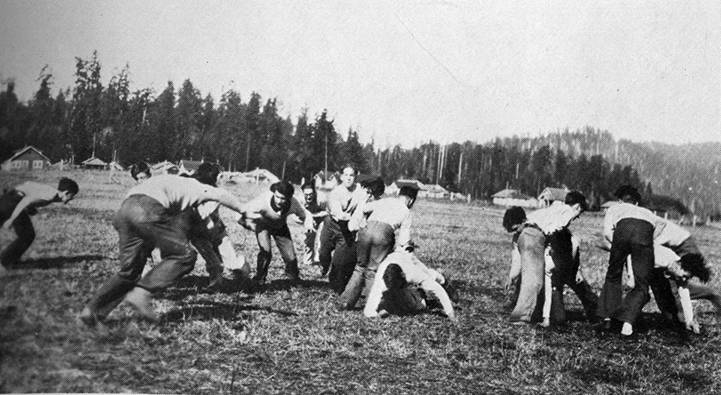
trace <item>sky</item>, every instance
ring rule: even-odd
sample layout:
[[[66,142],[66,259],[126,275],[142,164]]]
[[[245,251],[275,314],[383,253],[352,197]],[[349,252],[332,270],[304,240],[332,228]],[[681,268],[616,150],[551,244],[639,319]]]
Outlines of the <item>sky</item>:
[[[76,57],[87,59],[97,50],[104,83],[128,64],[132,89],[153,88],[159,94],[171,80],[178,89],[187,78],[204,95],[211,94],[218,103],[221,93],[234,88],[246,102],[254,90],[265,99],[277,97],[281,115],[296,118],[305,107],[312,118],[326,108],[341,134],[353,127],[364,142],[373,138],[378,145],[400,144],[408,148],[429,140],[444,142],[486,142],[496,137],[537,135],[567,128],[573,130],[587,125],[611,132],[616,138],[673,143],[721,141],[721,1],[400,1],[157,1],[1,0],[0,5],[0,80],[14,79],[19,100],[28,101],[39,86],[37,77],[45,64],[54,75],[54,91],[72,86]]]

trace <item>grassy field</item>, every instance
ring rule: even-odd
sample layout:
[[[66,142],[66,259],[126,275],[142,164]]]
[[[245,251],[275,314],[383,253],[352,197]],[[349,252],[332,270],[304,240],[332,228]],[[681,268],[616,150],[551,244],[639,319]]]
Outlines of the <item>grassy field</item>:
[[[177,285],[158,295],[154,302],[163,319],[158,325],[137,321],[128,306],[117,308],[106,325],[90,330],[78,324],[75,317],[92,294],[117,268],[117,236],[110,221],[132,181],[127,175],[77,171],[72,173],[42,173],[38,181],[54,184],[62,174],[78,179],[82,193],[67,206],[46,207],[33,219],[39,236],[25,257],[25,263],[0,281],[0,392],[289,393],[498,393],[617,393],[621,392],[686,393],[721,393],[721,336],[716,315],[708,302],[694,302],[704,333],[685,342],[661,325],[654,302],[646,307],[639,342],[625,343],[614,337],[599,338],[583,319],[580,304],[572,294],[566,298],[571,320],[568,327],[546,330],[531,326],[513,326],[508,323],[508,298],[501,285],[508,269],[510,240],[501,227],[502,210],[457,204],[420,201],[416,207],[414,238],[421,247],[417,255],[429,265],[450,274],[460,289],[457,326],[438,314],[367,320],[358,311],[340,312],[334,308],[335,296],[315,267],[302,267],[303,284],[292,287],[286,282],[277,250],[274,254],[267,289],[257,294],[234,292],[208,294],[201,289],[208,280],[202,265]],[[571,227],[582,239],[582,269],[597,291],[600,287],[608,255],[592,247],[601,223],[600,216],[585,215]],[[721,272],[718,229],[698,228],[692,231],[717,273]],[[254,263],[257,246],[251,233],[227,221],[237,250]],[[255,185],[228,185],[245,201],[260,190]],[[34,177],[0,173],[0,188]],[[291,226],[299,252],[301,227]],[[0,243],[6,244],[10,235],[2,231]]]

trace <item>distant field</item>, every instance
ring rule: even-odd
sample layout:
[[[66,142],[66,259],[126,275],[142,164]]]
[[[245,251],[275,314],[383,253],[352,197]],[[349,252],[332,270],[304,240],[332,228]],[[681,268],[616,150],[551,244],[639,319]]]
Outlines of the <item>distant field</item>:
[[[275,250],[266,291],[252,295],[241,292],[208,294],[199,289],[208,280],[202,264],[179,284],[156,296],[155,304],[163,319],[157,326],[137,321],[130,309],[122,305],[111,316],[107,325],[91,330],[78,325],[74,319],[90,296],[117,267],[117,235],[110,222],[132,180],[127,174],[77,171],[70,173],[40,173],[40,182],[55,183],[62,174],[76,179],[82,188],[78,198],[67,206],[46,207],[33,219],[39,236],[27,254],[25,267],[12,270],[0,289],[0,392],[278,393],[473,393],[496,392],[525,393],[606,393],[629,392],[668,393],[721,393],[721,333],[716,315],[708,302],[694,302],[704,333],[682,343],[672,331],[662,328],[654,302],[647,306],[639,342],[626,344],[614,338],[599,338],[583,320],[581,306],[572,293],[566,299],[572,322],[565,328],[553,330],[508,325],[508,298],[501,285],[507,271],[510,240],[501,227],[502,210],[460,204],[422,201],[417,204],[413,231],[421,260],[449,274],[459,285],[461,300],[458,307],[459,324],[453,325],[438,313],[367,321],[359,312],[339,312],[334,308],[335,296],[315,267],[301,267],[304,284],[292,288],[285,280],[279,256]],[[608,256],[593,246],[602,218],[588,214],[572,225],[572,230],[582,238],[582,271],[599,291]],[[721,272],[721,236],[717,228],[691,229],[717,274]],[[253,234],[227,220],[237,250],[254,264],[257,248]],[[245,201],[265,187],[239,184],[227,186]],[[0,173],[0,188],[35,176],[4,173]],[[300,249],[302,227],[292,225],[298,253]],[[0,243],[6,244],[9,234],[0,231]],[[718,275],[711,282],[719,287]]]

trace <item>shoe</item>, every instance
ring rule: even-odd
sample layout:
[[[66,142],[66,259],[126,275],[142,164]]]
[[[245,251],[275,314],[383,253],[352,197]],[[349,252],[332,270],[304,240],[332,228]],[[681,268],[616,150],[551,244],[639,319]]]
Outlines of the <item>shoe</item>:
[[[127,302],[135,309],[137,313],[147,320],[154,323],[159,321],[158,316],[152,308],[151,303],[152,300],[151,293],[145,289],[139,287],[135,287],[126,295],[125,300]]]
[[[82,311],[77,317],[80,322],[86,326],[91,328],[96,326],[96,324],[100,321],[96,313],[86,306]]]
[[[511,325],[515,325],[519,326],[522,325],[526,325],[530,324],[530,320],[528,319],[513,317],[511,317],[510,320]]]
[[[223,273],[220,273],[209,278],[209,282],[206,288],[207,289],[213,291],[211,290],[216,290],[222,288],[225,283],[225,279],[222,274]]]
[[[639,340],[639,337],[638,332],[635,331],[628,335],[619,334],[620,338],[623,342],[635,342]]]

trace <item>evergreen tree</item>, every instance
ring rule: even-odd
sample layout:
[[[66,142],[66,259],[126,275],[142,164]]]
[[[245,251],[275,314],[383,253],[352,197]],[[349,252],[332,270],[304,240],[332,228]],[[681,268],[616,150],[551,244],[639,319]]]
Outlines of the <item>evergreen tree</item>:
[[[72,105],[68,135],[75,161],[81,161],[90,157],[94,150],[94,141],[97,137],[101,129],[101,99],[103,88],[100,79],[101,66],[97,59],[97,53],[95,50],[90,59],[86,60],[76,57],[75,85],[73,91]]]
[[[178,93],[178,97],[176,111],[176,130],[177,136],[173,142],[173,157],[189,159],[201,159],[198,157],[193,157],[193,154],[198,152],[198,148],[201,136],[203,109],[203,100],[199,92],[193,85],[189,79],[186,79]]]

